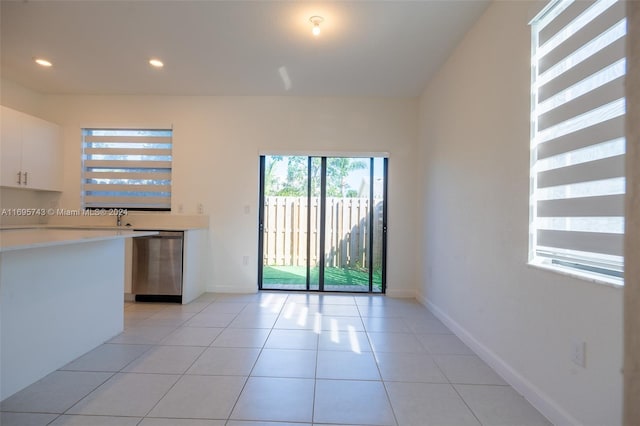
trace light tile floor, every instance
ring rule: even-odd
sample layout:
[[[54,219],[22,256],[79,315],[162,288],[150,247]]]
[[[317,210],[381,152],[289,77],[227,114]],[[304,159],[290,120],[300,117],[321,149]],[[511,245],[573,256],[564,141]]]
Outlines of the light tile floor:
[[[206,294],[188,305],[126,303],[124,332],[1,403],[1,426],[200,426],[369,425],[461,425],[510,426],[547,425],[551,424],[416,300],[390,298],[378,295],[351,295],[266,292],[253,295]]]

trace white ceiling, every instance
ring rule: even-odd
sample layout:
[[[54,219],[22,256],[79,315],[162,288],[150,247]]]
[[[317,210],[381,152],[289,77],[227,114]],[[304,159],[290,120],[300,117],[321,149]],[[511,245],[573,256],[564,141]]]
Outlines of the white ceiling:
[[[486,7],[490,0],[370,1],[236,1],[149,0],[15,1],[1,0],[1,71],[3,77],[43,93],[73,94],[243,95],[258,96],[283,95],[312,96],[418,96],[430,78]],[[317,38],[312,37],[309,19],[312,15],[323,15],[322,34]],[[32,58],[40,56],[50,59],[55,65],[48,69],[35,65]],[[151,68],[147,62],[153,56],[164,61],[165,67],[160,70]]]

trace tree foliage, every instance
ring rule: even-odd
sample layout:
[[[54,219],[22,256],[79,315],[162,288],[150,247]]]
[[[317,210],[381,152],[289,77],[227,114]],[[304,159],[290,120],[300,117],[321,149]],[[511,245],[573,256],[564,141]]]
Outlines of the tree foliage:
[[[321,168],[321,159],[316,157],[311,157],[311,173],[309,177],[308,157],[296,156],[287,157],[279,156],[268,156],[265,166],[265,196],[307,196],[308,177],[311,181],[312,196],[320,196]],[[358,197],[358,191],[348,187],[347,178],[352,171],[366,169],[367,165],[366,161],[349,158],[336,157],[327,159],[326,176],[326,191],[327,197]],[[276,174],[277,165],[286,159],[286,180],[282,181]]]

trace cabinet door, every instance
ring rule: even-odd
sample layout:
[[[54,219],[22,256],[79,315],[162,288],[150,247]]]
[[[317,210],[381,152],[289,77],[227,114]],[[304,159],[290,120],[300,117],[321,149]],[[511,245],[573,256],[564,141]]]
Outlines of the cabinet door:
[[[18,183],[18,174],[21,170],[21,152],[22,138],[21,123],[23,114],[10,108],[1,107],[0,112],[1,129],[0,150],[0,186],[19,187],[23,186]]]
[[[26,188],[34,189],[60,191],[62,187],[62,150],[59,126],[36,117],[26,115],[22,126],[22,171],[27,174]]]

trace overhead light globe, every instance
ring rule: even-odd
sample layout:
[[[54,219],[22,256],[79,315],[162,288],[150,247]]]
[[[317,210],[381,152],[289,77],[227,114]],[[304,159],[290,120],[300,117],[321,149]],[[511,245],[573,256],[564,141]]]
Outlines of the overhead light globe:
[[[321,32],[320,25],[324,20],[325,19],[319,16],[313,16],[308,20],[313,24],[312,33],[315,37],[319,36]]]

